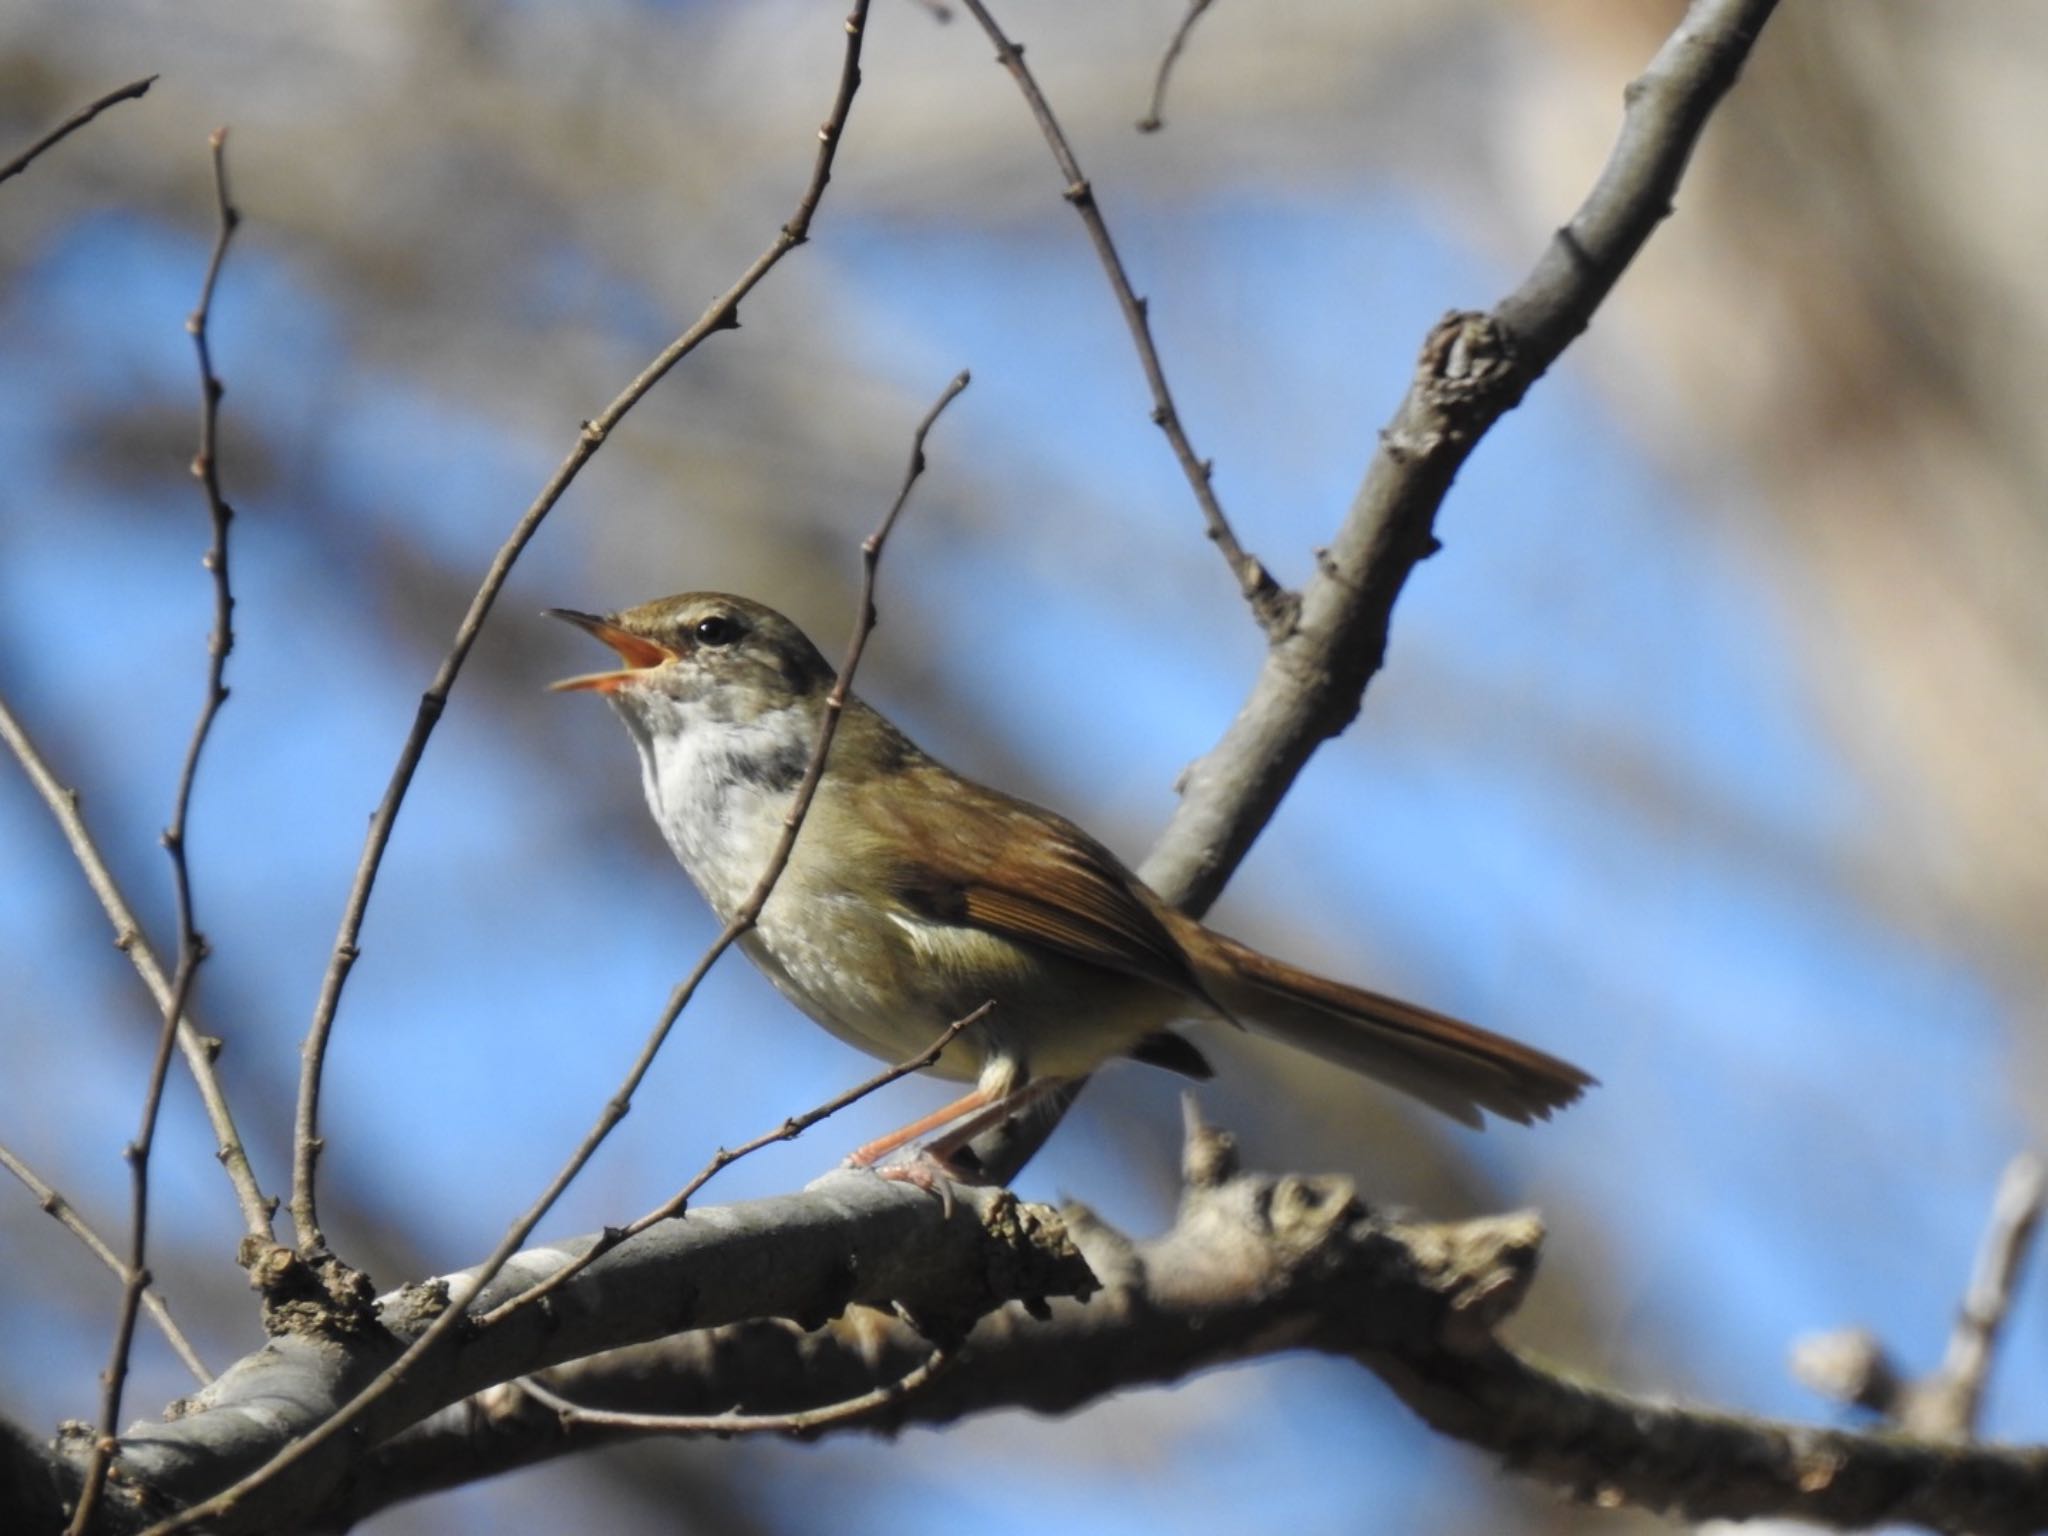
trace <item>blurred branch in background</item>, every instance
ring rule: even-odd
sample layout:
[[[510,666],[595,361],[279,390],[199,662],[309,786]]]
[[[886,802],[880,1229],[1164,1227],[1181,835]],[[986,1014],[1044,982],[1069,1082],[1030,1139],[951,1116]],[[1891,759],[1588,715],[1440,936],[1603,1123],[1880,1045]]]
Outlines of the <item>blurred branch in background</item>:
[[[1909,1380],[1877,1337],[1862,1329],[1815,1335],[1797,1341],[1792,1352],[1792,1371],[1807,1386],[1840,1402],[1869,1410],[1914,1434],[1938,1441],[1970,1441],[1976,1436],[1983,1397],[1999,1338],[2013,1303],[2021,1270],[2039,1227],[2048,1186],[2040,1159],[2030,1152],[2013,1159],[1999,1184],[1990,1221],[1942,1363],[1923,1380]]]
[[[1214,0],[1189,0],[1186,12],[1175,29],[1159,61],[1148,107],[1136,125],[1140,132],[1156,132],[1164,127],[1164,101],[1171,74],[1194,29],[1196,23]]]
[[[138,99],[147,93],[158,77],[151,75],[111,91],[73,114],[41,138],[0,166],[0,184],[5,182],[28,168],[38,157],[93,120],[110,107],[125,101]]]

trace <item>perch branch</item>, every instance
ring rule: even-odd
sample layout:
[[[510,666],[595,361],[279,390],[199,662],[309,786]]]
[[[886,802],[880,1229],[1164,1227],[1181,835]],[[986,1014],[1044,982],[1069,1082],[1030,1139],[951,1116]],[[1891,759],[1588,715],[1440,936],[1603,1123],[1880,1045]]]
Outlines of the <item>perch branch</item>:
[[[950,1217],[927,1193],[860,1170],[830,1173],[803,1193],[692,1212],[615,1246],[540,1307],[518,1310],[494,1328],[459,1328],[386,1393],[364,1401],[361,1389],[468,1303],[481,1313],[543,1281],[597,1239],[593,1235],[519,1253],[488,1281],[482,1266],[393,1292],[377,1301],[372,1322],[342,1348],[323,1331],[285,1328],[163,1422],[132,1426],[121,1440],[118,1488],[136,1496],[135,1508],[110,1497],[105,1514],[127,1532],[187,1500],[197,1501],[150,1529],[158,1536],[203,1523],[214,1536],[299,1527],[324,1508],[372,1446],[472,1393],[570,1360],[675,1332],[767,1315],[820,1323],[850,1305],[899,1306],[939,1336],[964,1332],[977,1317],[1009,1300],[1083,1293],[1095,1280],[1054,1213],[993,1189],[963,1188]],[[286,1448],[309,1447],[289,1479],[248,1478]],[[323,1432],[340,1405],[362,1401],[353,1435]]]
[[[1534,1282],[1543,1228],[1528,1212],[1442,1224],[1396,1221],[1364,1207],[1347,1178],[1240,1174],[1226,1137],[1191,1123],[1181,1211],[1164,1236],[1135,1242],[1071,1208],[1066,1226],[1106,1288],[1083,1302],[1055,1298],[1037,1315],[1011,1304],[977,1322],[943,1377],[848,1426],[885,1433],[998,1409],[1067,1413],[1110,1394],[1288,1350],[1309,1349],[1367,1367],[1431,1426],[1584,1503],[1641,1508],[1688,1520],[1788,1517],[1847,1529],[1899,1522],[2007,1536],[2048,1526],[2048,1451],[1944,1445],[1891,1433],[1859,1434],[1678,1406],[1593,1384],[1536,1363],[1499,1337]],[[695,1415],[796,1413],[895,1381],[927,1355],[928,1341],[882,1312],[861,1307],[808,1332],[774,1320],[692,1331],[566,1365],[549,1373],[548,1390],[634,1412]],[[567,1424],[508,1386],[454,1406],[389,1441],[366,1460],[350,1490],[352,1518],[424,1492],[633,1436],[619,1425]]]

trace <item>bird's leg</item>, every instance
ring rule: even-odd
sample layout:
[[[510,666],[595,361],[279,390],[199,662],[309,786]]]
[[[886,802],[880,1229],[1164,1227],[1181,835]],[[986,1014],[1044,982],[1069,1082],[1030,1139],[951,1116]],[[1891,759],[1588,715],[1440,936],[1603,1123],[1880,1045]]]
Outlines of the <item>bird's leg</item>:
[[[991,1104],[991,1096],[987,1089],[979,1088],[905,1126],[861,1146],[846,1158],[847,1165],[867,1168],[903,1146],[928,1133],[939,1130],[966,1116],[974,1116]]]
[[[953,1205],[949,1185],[954,1182],[982,1182],[954,1162],[953,1157],[983,1132],[1024,1111],[1059,1085],[1059,1079],[1036,1080],[999,1097],[980,1088],[899,1130],[860,1147],[846,1159],[850,1166],[873,1167],[878,1176],[915,1185],[939,1198],[948,1217]],[[923,1135],[944,1128],[944,1134],[915,1150],[905,1161],[877,1167],[875,1163]]]
[[[965,1113],[953,1122],[943,1135],[935,1138],[926,1149],[928,1154],[946,1166],[954,1166],[954,1157],[980,1135],[1009,1119],[1024,1113],[1062,1084],[1060,1079],[1037,1079],[1024,1085],[976,1110]]]

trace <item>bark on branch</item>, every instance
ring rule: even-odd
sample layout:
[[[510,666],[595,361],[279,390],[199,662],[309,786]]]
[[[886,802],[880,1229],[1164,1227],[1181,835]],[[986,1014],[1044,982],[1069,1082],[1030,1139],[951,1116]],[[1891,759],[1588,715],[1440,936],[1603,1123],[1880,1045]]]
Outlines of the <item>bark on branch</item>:
[[[1179,807],[1140,872],[1154,889],[1198,916],[1213,902],[1317,746],[1343,730],[1357,714],[1366,685],[1383,663],[1394,603],[1413,568],[1438,547],[1433,520],[1459,468],[1491,426],[1511,408],[1585,327],[1655,227],[1669,214],[1680,178],[1712,110],[1733,83],[1776,0],[1695,0],[1682,22],[1627,92],[1622,128],[1606,166],[1581,207],[1554,236],[1526,280],[1489,313],[1452,313],[1424,341],[1414,380],[1379,442],[1348,515],[1302,591],[1297,625],[1270,647],[1253,691],[1221,741],[1185,775]]]
[[[947,1218],[930,1194],[865,1173],[831,1173],[804,1193],[696,1212],[621,1242],[538,1306],[510,1312],[498,1326],[457,1330],[365,1415],[359,1436],[340,1437],[288,1478],[268,1484],[206,1525],[211,1533],[293,1528],[320,1514],[369,1448],[452,1402],[530,1372],[628,1344],[746,1319],[783,1318],[814,1328],[855,1303],[900,1309],[932,1336],[958,1335],[989,1310],[1013,1299],[1040,1309],[1046,1297],[1085,1295],[1096,1283],[1055,1213],[992,1190],[970,1192]],[[465,1274],[410,1286],[376,1301],[373,1321],[329,1301],[317,1269],[283,1246],[268,1257],[304,1281],[295,1302],[291,1274],[266,1275],[271,1341],[197,1394],[172,1405],[163,1422],[133,1425],[123,1436],[110,1478],[102,1530],[135,1531],[225,1487],[328,1418],[464,1292]],[[597,1239],[588,1237],[522,1252],[484,1289],[479,1311],[538,1284]],[[87,1446],[58,1445],[59,1476],[76,1486]]]
[[[1425,1422],[1578,1500],[1651,1509],[1689,1519],[1787,1517],[1847,1528],[1902,1522],[1999,1536],[2048,1527],[2048,1452],[1943,1444],[1887,1433],[1857,1434],[1738,1416],[1635,1397],[1552,1370],[1519,1353],[1498,1334],[1533,1282],[1542,1224],[1528,1212],[1446,1224],[1396,1222],[1366,1208],[1348,1179],[1237,1174],[1226,1142],[1199,1127],[1190,1134],[1189,1180],[1175,1226],[1159,1239],[1134,1243],[1075,1209],[1065,1219],[1105,1289],[1084,1300],[1054,1300],[1042,1318],[1010,1305],[982,1319],[945,1373],[857,1426],[886,1433],[1008,1406],[1062,1413],[1135,1386],[1170,1382],[1216,1365],[1305,1348],[1356,1361],[1383,1379]],[[859,1307],[819,1330],[758,1321],[688,1333],[549,1372],[547,1385],[579,1402],[662,1413],[782,1413],[850,1398],[901,1377],[929,1353],[929,1342],[886,1314]],[[353,1483],[345,1516],[354,1520],[405,1498],[635,1435],[564,1421],[514,1383],[476,1396],[401,1434],[370,1457]]]

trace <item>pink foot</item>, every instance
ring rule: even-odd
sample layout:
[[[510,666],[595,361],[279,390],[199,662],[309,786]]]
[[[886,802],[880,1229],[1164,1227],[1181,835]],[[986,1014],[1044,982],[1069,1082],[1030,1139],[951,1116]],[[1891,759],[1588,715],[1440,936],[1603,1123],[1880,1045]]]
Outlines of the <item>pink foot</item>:
[[[952,1188],[955,1183],[974,1182],[946,1160],[921,1147],[900,1161],[872,1167],[872,1171],[881,1178],[909,1184],[937,1197],[941,1203],[943,1217],[951,1219],[955,1204]]]

